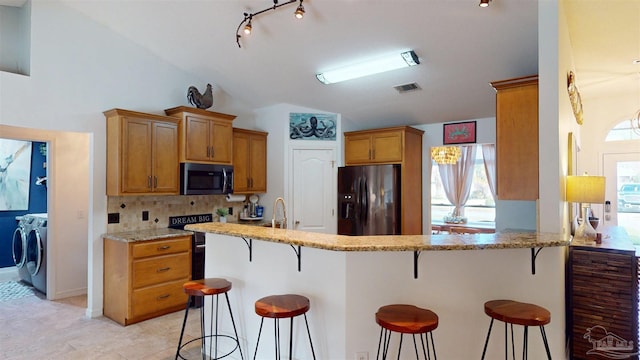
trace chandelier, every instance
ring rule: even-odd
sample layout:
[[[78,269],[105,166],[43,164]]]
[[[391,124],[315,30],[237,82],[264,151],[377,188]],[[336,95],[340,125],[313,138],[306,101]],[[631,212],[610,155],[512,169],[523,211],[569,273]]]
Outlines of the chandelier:
[[[455,146],[441,146],[437,147],[431,147],[431,158],[438,164],[448,164],[452,165],[457,163],[461,155],[461,151],[459,147]]]
[[[246,35],[251,34],[252,28],[252,20],[253,18],[270,10],[275,10],[280,7],[299,1],[299,4],[294,13],[295,18],[300,19],[304,18],[305,10],[303,4],[302,5],[303,0],[287,0],[286,2],[279,4],[277,0],[273,0],[273,6],[264,9],[253,13],[249,13],[245,12],[243,20],[240,23],[237,28],[236,35],[236,41],[239,48],[241,48],[240,41],[241,36],[240,34],[240,30],[243,24],[245,24],[243,31]]]

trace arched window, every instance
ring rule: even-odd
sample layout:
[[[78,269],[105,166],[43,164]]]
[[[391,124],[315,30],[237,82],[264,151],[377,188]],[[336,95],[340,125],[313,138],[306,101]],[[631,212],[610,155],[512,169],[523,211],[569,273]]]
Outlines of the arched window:
[[[631,120],[624,120],[611,129],[607,135],[605,140],[606,142],[615,141],[640,140],[640,130],[638,127],[634,127]]]

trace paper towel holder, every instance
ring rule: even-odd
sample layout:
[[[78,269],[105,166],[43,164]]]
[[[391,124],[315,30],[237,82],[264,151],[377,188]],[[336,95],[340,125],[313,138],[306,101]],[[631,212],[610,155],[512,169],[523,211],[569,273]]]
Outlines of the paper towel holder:
[[[230,194],[226,194],[225,197],[226,201],[231,202],[245,202],[246,198],[246,195]]]

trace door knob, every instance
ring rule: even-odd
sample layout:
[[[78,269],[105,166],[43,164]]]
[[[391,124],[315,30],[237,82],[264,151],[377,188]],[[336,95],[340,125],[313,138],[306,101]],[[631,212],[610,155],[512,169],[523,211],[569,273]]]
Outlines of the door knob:
[[[295,223],[295,225],[299,225],[300,223],[300,221],[296,220]]]

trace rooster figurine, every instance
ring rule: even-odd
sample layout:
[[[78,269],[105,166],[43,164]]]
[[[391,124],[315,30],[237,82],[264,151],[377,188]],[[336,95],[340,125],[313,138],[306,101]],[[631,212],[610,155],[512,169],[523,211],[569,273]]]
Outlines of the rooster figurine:
[[[200,109],[207,109],[213,105],[213,99],[212,88],[211,84],[207,84],[205,93],[201,94],[195,86],[189,86],[187,93],[187,98],[190,104]]]

